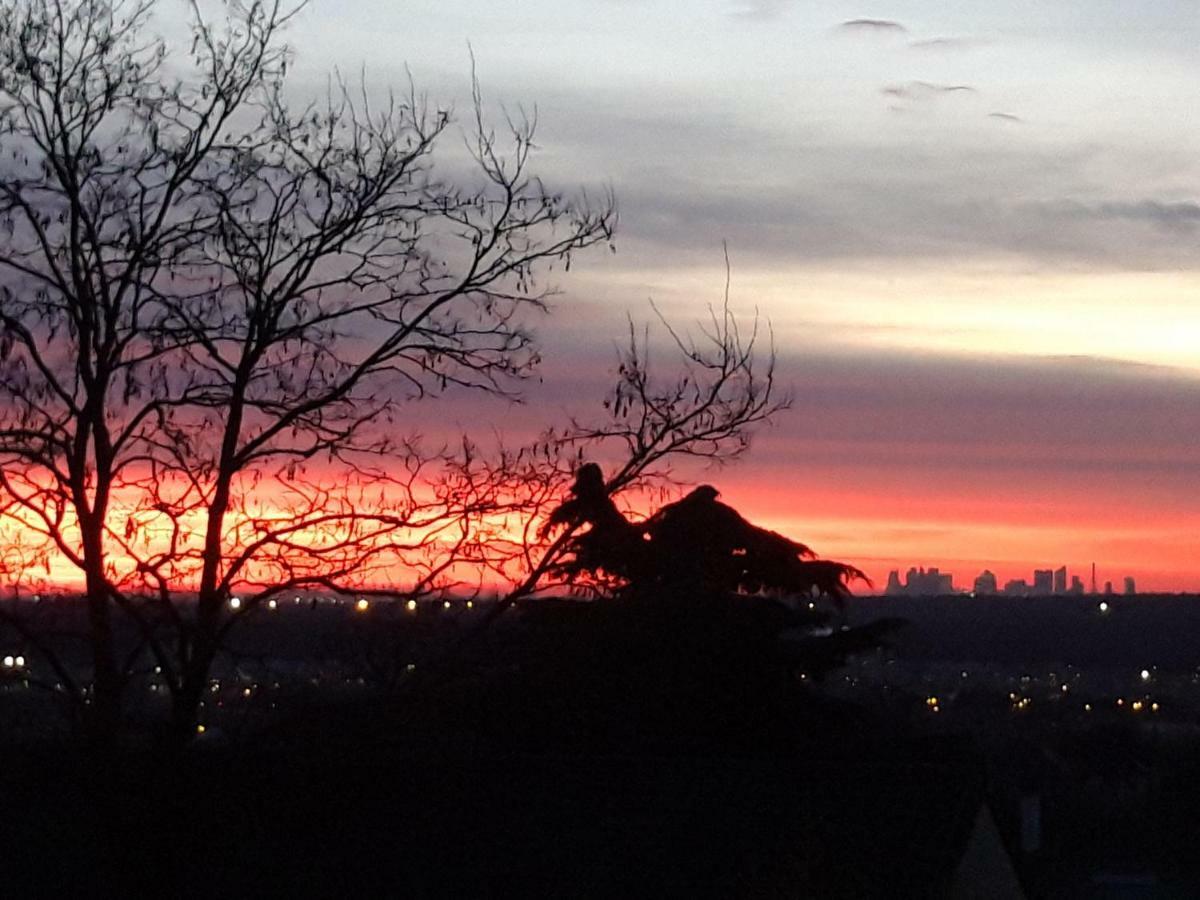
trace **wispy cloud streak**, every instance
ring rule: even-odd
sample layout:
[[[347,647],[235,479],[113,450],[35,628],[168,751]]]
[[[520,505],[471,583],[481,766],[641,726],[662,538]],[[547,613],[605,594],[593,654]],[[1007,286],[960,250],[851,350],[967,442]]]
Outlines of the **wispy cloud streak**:
[[[771,20],[779,17],[786,9],[792,5],[793,0],[738,0],[732,13],[735,18],[751,20]]]
[[[961,84],[940,84],[924,81],[912,81],[905,84],[897,85],[887,85],[881,89],[881,93],[892,98],[914,101],[927,100],[938,96],[957,93],[977,93],[977,89],[969,85]]]
[[[872,33],[893,34],[902,34],[907,33],[908,29],[898,22],[891,20],[867,18],[858,18],[842,22],[837,28],[843,32],[868,34]]]
[[[967,37],[935,37],[911,41],[908,47],[920,51],[957,51],[969,49],[985,45],[989,42],[979,38]]]

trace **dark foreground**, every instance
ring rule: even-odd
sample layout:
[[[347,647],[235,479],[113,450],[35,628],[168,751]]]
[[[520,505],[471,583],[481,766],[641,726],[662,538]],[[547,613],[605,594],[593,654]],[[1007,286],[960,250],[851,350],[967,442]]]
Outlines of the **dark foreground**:
[[[323,749],[274,753],[225,751],[198,754],[169,767],[135,756],[125,758],[112,784],[90,784],[81,760],[54,756],[5,768],[4,865],[6,896],[353,896],[476,897],[779,896],[880,897],[939,895],[950,886],[976,814],[981,785],[974,767],[954,753],[942,760],[836,761],[591,756],[427,755],[333,742]]]
[[[920,663],[911,631],[887,632],[895,651],[861,649],[847,667],[827,647],[779,640],[786,621],[775,609],[718,603],[683,608],[565,604],[539,607],[437,666],[429,657],[392,687],[351,691],[318,688],[238,733],[215,727],[181,754],[156,750],[145,735],[104,758],[60,738],[0,749],[0,892],[1,896],[807,897],[1184,897],[1200,895],[1194,843],[1200,821],[1200,745],[1184,691],[1185,678],[1165,656],[1144,691],[1173,689],[1158,717],[1099,707],[1108,684],[1032,655],[1015,661],[1022,675],[983,661],[984,643],[961,654],[942,644],[935,659]],[[936,710],[923,692],[938,690]]]

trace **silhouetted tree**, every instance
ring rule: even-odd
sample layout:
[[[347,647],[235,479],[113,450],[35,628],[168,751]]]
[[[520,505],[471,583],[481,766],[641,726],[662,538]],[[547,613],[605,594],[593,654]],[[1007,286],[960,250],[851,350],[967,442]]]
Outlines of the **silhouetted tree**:
[[[712,485],[698,486],[678,501],[666,505],[642,522],[632,522],[622,515],[607,492],[599,465],[588,463],[579,468],[570,498],[553,511],[547,520],[543,534],[557,527],[590,527],[573,538],[568,546],[569,557],[558,566],[569,579],[606,573],[618,577],[644,595],[653,591],[671,594],[685,592],[781,591],[796,596],[824,596],[840,602],[850,595],[847,582],[855,579],[870,583],[865,574],[852,565],[817,558],[808,547],[772,531],[754,526],[732,508],[716,500],[719,493]]]
[[[500,393],[538,358],[521,312],[544,306],[541,266],[611,237],[615,216],[611,197],[594,206],[551,192],[528,171],[535,125],[511,119],[506,143],[486,127],[477,86],[470,138],[475,170],[456,184],[432,173],[432,153],[453,119],[412,92],[377,102],[337,81],[322,103],[292,109],[283,91],[289,53],[279,34],[295,11],[274,0],[229,4],[217,25],[193,1],[191,49],[179,54],[147,29],[154,0],[8,0],[0,7],[0,264],[7,274],[0,296],[0,479],[5,515],[81,572],[89,611],[94,679],[77,690],[97,735],[110,736],[118,723],[124,679],[148,652],[174,699],[173,731],[189,734],[210,666],[227,629],[269,597],[305,586],[347,591],[400,559],[417,571],[411,591],[434,584],[492,493],[432,488],[424,473],[447,460],[392,435],[404,405],[453,385]],[[135,647],[118,647],[112,609],[128,614],[139,636]]]
[[[665,497],[677,485],[676,474],[683,463],[721,465],[736,459],[748,449],[753,431],[789,406],[790,398],[776,387],[774,346],[761,347],[757,317],[745,334],[730,307],[728,276],[723,303],[712,311],[697,339],[678,331],[660,316],[658,322],[676,353],[663,374],[651,368],[649,327],[639,331],[630,320],[628,345],[618,354],[614,385],[603,401],[604,415],[595,419],[579,415],[563,426],[548,429],[533,445],[493,455],[476,455],[450,473],[458,491],[486,491],[504,500],[461,548],[464,556],[505,587],[484,624],[496,618],[524,598],[583,586],[568,564],[578,550],[579,529],[587,520],[582,507],[591,507],[591,523],[618,540],[627,523],[612,499],[625,496],[642,498]],[[577,471],[586,458],[611,461],[611,475],[604,480],[596,467],[585,468],[586,496],[561,507],[563,497],[577,481]],[[602,567],[592,571],[597,588],[606,580]]]

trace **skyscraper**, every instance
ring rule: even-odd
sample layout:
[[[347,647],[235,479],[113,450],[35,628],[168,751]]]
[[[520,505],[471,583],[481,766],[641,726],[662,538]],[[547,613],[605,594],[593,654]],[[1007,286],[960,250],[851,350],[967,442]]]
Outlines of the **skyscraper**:
[[[1053,591],[1053,570],[1034,570],[1033,594],[1037,596],[1049,596]]]
[[[989,570],[985,570],[975,579],[974,586],[974,593],[977,595],[992,595],[997,593],[997,580],[995,575]]]
[[[991,571],[984,569],[976,579],[976,584],[974,584],[974,590],[980,595],[996,593],[996,576],[991,574]]]
[[[1132,576],[1126,576],[1124,579],[1124,593],[1127,595],[1132,595],[1136,593],[1135,580]]]
[[[890,595],[923,596],[935,596],[948,595],[954,592],[951,573],[941,573],[936,566],[927,570],[923,567],[912,567],[906,572],[904,584],[901,584],[898,569],[890,572],[885,593]]]
[[[1012,579],[1005,583],[1003,593],[1008,596],[1027,596],[1029,593],[1029,584],[1023,579]]]
[[[1053,571],[1053,593],[1057,595],[1062,595],[1066,593],[1067,587],[1067,569],[1065,565]]]

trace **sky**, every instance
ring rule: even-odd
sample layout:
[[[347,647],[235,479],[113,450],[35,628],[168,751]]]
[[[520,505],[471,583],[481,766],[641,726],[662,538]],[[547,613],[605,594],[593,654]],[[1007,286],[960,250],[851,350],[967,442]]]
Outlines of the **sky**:
[[[733,309],[770,320],[779,357],[778,374],[795,399],[737,466],[699,475],[748,517],[809,543],[823,555],[859,564],[882,584],[889,569],[938,565],[964,587],[986,566],[1004,580],[1064,564],[1085,577],[1095,561],[1101,582],[1133,574],[1142,590],[1200,590],[1200,505],[1200,90],[1200,9],[1194,0],[960,0],[950,3],[819,0],[438,0],[315,0],[292,26],[293,90],[318,88],[331,68],[364,73],[371,90],[412,79],[433,98],[467,110],[472,51],[489,108],[537,108],[539,128],[535,168],[557,187],[613,188],[621,208],[616,253],[594,252],[577,258],[548,319],[537,322],[545,356],[542,385],[531,385],[520,413],[466,397],[444,400],[420,415],[472,426],[488,415],[516,430],[602,399],[627,316],[647,320],[651,298],[672,323],[684,327],[722,299],[728,245]]]

